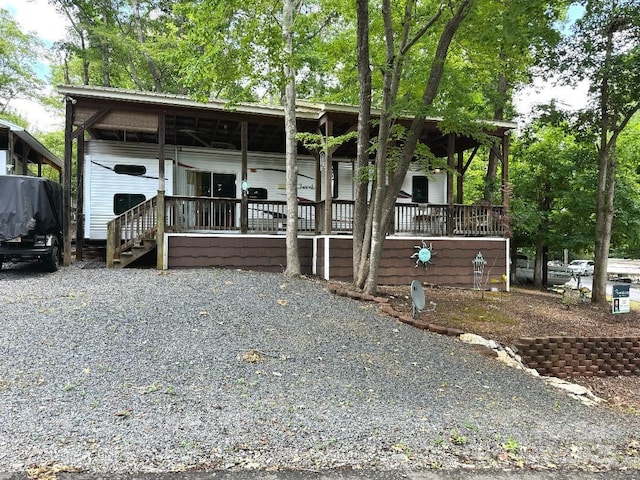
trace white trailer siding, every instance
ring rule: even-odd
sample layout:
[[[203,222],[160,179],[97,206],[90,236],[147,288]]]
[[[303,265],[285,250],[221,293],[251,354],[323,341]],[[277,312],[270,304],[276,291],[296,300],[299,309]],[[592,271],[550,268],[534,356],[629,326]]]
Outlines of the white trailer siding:
[[[85,238],[96,240],[106,240],[106,224],[114,218],[114,194],[142,194],[147,199],[156,195],[158,186],[158,145],[100,141],[93,140],[87,143],[87,153],[85,157]],[[167,145],[165,149],[165,189],[167,195],[197,196],[196,175],[221,174],[235,175],[234,198],[241,198],[241,151],[184,147]],[[284,155],[250,152],[248,158],[247,182],[250,188],[266,190],[267,200],[286,201],[286,176]],[[312,201],[316,201],[315,160],[310,156],[298,156],[298,197]],[[353,200],[354,195],[353,168],[351,160],[336,159],[337,170],[331,169],[332,175],[337,171],[337,200]],[[446,204],[446,173],[439,172],[427,174],[428,203]],[[412,203],[412,176],[426,176],[422,170],[411,169],[401,189],[407,194],[398,198],[399,203]],[[140,176],[116,173],[115,165],[138,165],[146,167],[145,174]],[[323,169],[321,183],[321,198],[324,198],[325,182]],[[301,206],[301,217],[309,217],[309,210]],[[240,219],[239,204],[234,215],[236,219]],[[307,218],[310,225],[314,218]]]
[[[190,180],[189,171],[196,172],[206,172],[236,175],[236,199],[241,196],[240,188],[241,176],[241,152],[232,150],[217,150],[201,148],[182,148],[178,147],[175,156],[178,162],[178,169],[176,177],[176,195],[195,195],[195,189]],[[285,160],[283,155],[250,152],[248,156],[247,182],[251,188],[263,188],[267,190],[267,200],[286,201],[286,181]],[[315,202],[315,161],[310,157],[298,156],[298,196]],[[351,199],[351,174],[342,181],[348,188],[342,188],[345,192],[344,199]]]
[[[84,192],[85,230],[84,234],[86,238],[93,240],[107,240],[107,223],[115,217],[114,208],[114,195],[119,194],[141,194],[147,199],[157,196],[159,168],[157,145],[133,144],[118,142],[106,142],[93,140],[87,143],[87,153],[85,157]],[[165,191],[167,195],[173,195],[173,160],[165,160]],[[139,176],[119,173],[115,172],[115,165],[144,166],[146,170],[144,174]],[[165,157],[170,157],[169,151]]]

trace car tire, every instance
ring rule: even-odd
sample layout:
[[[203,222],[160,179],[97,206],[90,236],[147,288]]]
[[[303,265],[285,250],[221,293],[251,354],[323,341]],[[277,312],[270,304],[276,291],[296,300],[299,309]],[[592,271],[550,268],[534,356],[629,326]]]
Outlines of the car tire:
[[[46,271],[50,272],[54,272],[59,269],[60,259],[59,254],[59,250],[57,242],[54,242],[50,254],[46,256],[44,260],[43,265]]]

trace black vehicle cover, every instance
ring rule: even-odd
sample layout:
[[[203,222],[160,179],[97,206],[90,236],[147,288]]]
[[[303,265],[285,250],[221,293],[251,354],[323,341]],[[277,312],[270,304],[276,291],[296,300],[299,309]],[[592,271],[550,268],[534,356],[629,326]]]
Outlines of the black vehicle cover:
[[[33,234],[43,234],[62,231],[63,194],[61,185],[45,178],[15,175],[0,175],[0,241],[10,240],[17,237]]]

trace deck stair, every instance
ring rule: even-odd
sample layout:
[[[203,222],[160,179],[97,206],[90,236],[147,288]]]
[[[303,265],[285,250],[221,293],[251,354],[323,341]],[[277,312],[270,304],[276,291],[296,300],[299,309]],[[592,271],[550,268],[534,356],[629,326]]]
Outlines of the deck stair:
[[[150,252],[155,250],[156,246],[156,242],[155,238],[146,238],[139,244],[131,246],[130,249],[120,252],[119,258],[113,258],[113,268],[123,268],[135,262],[143,256]]]
[[[123,268],[133,263],[156,248],[157,214],[157,197],[153,197],[121,214],[107,224],[107,243],[106,260],[108,268]]]

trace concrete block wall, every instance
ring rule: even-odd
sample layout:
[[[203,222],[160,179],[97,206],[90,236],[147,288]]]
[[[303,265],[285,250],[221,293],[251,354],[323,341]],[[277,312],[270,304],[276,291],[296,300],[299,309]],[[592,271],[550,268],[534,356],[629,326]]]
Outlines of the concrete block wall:
[[[617,376],[640,375],[640,337],[563,337],[521,338],[515,346],[524,363],[529,367],[535,369],[542,375],[564,378],[574,375],[583,376]]]

